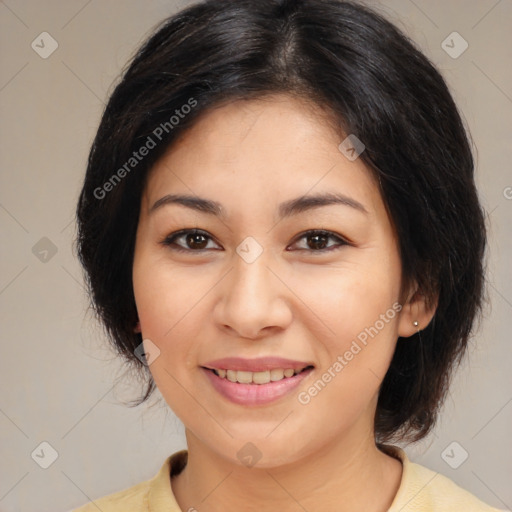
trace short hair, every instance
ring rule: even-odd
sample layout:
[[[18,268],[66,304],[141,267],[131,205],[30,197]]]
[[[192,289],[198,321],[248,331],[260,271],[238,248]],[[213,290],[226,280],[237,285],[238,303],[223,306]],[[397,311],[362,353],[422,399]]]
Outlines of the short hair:
[[[76,245],[93,307],[117,353],[146,381],[145,393],[134,405],[141,405],[156,387],[147,367],[133,353],[142,342],[142,335],[133,331],[137,318],[132,279],[133,257],[141,198],[149,170],[175,140],[204,113],[227,102],[256,99],[283,92],[324,108],[333,118],[341,136],[356,135],[366,146],[360,157],[378,181],[379,190],[397,235],[402,266],[402,291],[415,282],[428,305],[437,304],[432,321],[418,334],[398,339],[392,361],[380,387],[374,425],[376,441],[416,441],[426,436],[434,425],[454,371],[464,355],[484,300],[486,232],[484,211],[480,204],[474,180],[474,163],[468,133],[443,77],[408,37],[377,12],[354,2],[333,0],[205,0],[188,7],[163,21],[134,55],[109,98],[89,154],[88,165],[76,212],[78,227]],[[146,146],[145,157],[136,153]]]

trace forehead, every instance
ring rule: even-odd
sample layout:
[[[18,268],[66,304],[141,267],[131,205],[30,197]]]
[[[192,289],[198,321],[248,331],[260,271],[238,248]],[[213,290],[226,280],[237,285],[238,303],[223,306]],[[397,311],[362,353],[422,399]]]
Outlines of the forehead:
[[[374,213],[383,207],[380,194],[373,175],[359,157],[352,162],[337,148],[345,137],[340,128],[336,130],[328,113],[313,104],[285,95],[276,95],[256,100],[238,100],[213,109],[203,114],[194,125],[181,135],[154,166],[147,181],[146,200],[152,204],[164,193],[183,193],[213,198],[219,202],[232,206],[233,210],[241,211],[252,206],[269,208],[290,198],[314,193],[337,192],[352,197]]]

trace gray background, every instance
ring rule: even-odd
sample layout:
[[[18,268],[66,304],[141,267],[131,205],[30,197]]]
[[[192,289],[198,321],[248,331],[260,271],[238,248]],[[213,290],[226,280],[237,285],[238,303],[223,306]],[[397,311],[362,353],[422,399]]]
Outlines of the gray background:
[[[154,476],[168,454],[185,447],[183,427],[157,393],[151,403],[135,409],[126,408],[117,401],[134,397],[139,388],[126,377],[118,381],[124,371],[109,349],[104,336],[87,309],[80,268],[71,248],[75,234],[74,211],[90,145],[111,86],[125,62],[155,24],[188,2],[156,1],[10,0],[0,3],[1,73],[0,85],[1,131],[0,154],[1,163],[0,222],[2,229],[0,292],[2,338],[0,420],[2,455],[0,462],[0,511],[63,511]],[[438,0],[432,1],[391,0],[371,3],[382,11],[411,36],[440,69],[450,85],[473,136],[478,160],[477,181],[490,226],[489,303],[482,326],[471,346],[470,356],[457,374],[438,427],[427,440],[406,450],[413,460],[442,473],[492,505],[503,509],[512,507],[512,466],[510,432],[512,413],[511,359],[509,327],[512,312],[511,247],[512,175],[511,170],[512,54],[512,2],[508,0]],[[56,51],[44,60],[30,45],[45,30],[59,43]],[[455,30],[470,44],[467,50],[454,59],[440,45]],[[39,443],[47,441],[59,455],[50,468],[39,467],[52,453]],[[465,450],[470,455],[456,470],[450,467],[461,461]],[[448,41],[458,51],[461,41]]]

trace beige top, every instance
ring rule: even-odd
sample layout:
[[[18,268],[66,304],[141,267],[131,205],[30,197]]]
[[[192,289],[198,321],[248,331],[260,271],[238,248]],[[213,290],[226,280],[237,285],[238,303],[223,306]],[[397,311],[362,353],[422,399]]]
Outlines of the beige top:
[[[384,446],[385,451],[402,462],[403,470],[400,486],[392,504],[388,512],[496,512],[500,510],[487,505],[470,493],[458,486],[451,480],[439,473],[430,470],[425,467],[410,461],[403,449],[393,446]],[[121,491],[98,499],[72,511],[75,512],[136,512],[187,512],[180,509],[173,493],[170,481],[170,476],[180,473],[187,463],[188,450],[181,450],[168,457],[157,474],[153,478]]]

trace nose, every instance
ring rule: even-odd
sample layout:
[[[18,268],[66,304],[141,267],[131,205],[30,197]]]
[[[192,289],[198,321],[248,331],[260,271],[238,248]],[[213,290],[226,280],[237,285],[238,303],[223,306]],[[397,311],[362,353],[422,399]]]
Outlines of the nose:
[[[285,329],[290,323],[292,319],[291,302],[291,293],[278,274],[264,252],[254,261],[249,263],[235,253],[234,258],[234,267],[222,281],[219,290],[221,296],[216,305],[214,316],[216,322],[222,329],[227,329],[239,337],[251,339],[257,339],[268,333]]]

